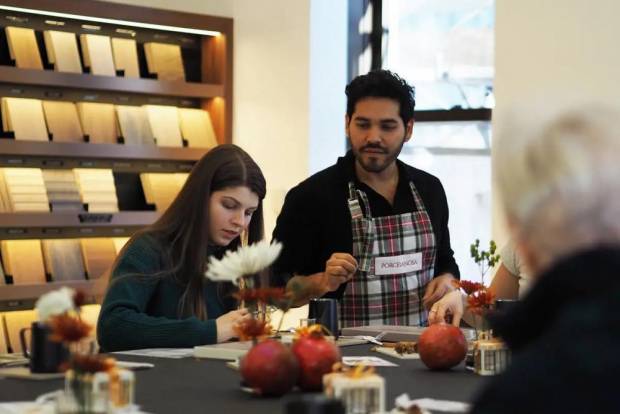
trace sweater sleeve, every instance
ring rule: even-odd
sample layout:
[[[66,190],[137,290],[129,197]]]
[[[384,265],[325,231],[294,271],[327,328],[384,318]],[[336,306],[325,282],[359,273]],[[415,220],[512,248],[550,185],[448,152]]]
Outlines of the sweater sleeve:
[[[163,277],[154,274],[161,270],[160,261],[161,253],[154,244],[138,239],[126,250],[113,271],[111,282],[103,302],[97,326],[98,341],[102,349],[107,352],[132,349],[164,347],[190,347],[198,345],[214,343],[218,340],[215,320],[202,321],[194,317],[183,319],[148,315],[147,309],[157,290],[160,283],[163,283]]]

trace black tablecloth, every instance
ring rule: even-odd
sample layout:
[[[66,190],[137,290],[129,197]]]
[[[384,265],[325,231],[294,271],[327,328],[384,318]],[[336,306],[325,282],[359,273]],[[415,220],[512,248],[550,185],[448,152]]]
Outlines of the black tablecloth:
[[[147,412],[160,414],[209,413],[245,413],[260,414],[264,413],[277,414],[282,413],[286,398],[294,398],[297,392],[293,392],[279,398],[263,398],[254,396],[240,390],[240,373],[228,367],[223,360],[172,359],[133,357],[118,354],[119,360],[152,362],[156,365],[152,369],[136,371],[136,402]],[[411,399],[427,397],[457,401],[469,402],[486,380],[467,370],[461,365],[449,371],[438,372],[430,371],[418,360],[405,360],[395,359],[370,351],[370,346],[359,345],[342,348],[343,354],[350,356],[360,356],[367,355],[378,356],[396,363],[399,367],[378,367],[377,372],[386,378],[386,409],[392,408],[396,397],[403,393],[408,393]],[[38,395],[64,387],[62,380],[35,381],[19,379],[0,379],[0,401],[33,401]]]

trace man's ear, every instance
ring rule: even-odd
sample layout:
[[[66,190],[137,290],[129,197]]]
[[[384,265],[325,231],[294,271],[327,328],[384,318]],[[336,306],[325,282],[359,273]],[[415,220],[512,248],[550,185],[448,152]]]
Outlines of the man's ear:
[[[349,132],[349,128],[350,118],[347,113],[346,115],[345,113],[345,132],[347,137],[351,136],[350,135]]]
[[[405,142],[409,141],[412,137],[414,122],[413,118],[407,122],[407,123],[405,127]]]

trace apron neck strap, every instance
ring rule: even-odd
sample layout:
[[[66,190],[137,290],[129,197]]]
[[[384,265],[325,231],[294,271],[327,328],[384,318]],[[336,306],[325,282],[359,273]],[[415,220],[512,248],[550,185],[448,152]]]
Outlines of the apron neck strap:
[[[409,181],[409,186],[414,200],[415,206],[417,211],[425,211],[426,209],[422,199],[412,181]]]

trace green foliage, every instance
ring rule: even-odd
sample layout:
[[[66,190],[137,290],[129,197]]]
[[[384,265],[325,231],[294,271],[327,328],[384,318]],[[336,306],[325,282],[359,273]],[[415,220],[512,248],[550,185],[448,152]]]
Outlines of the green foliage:
[[[470,245],[470,255],[478,266],[480,270],[482,283],[484,283],[484,277],[488,270],[494,267],[498,263],[500,259],[500,255],[496,252],[497,248],[496,244],[492,239],[490,242],[488,251],[480,250],[480,240],[476,239],[474,243]]]

